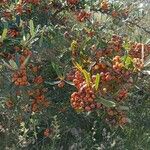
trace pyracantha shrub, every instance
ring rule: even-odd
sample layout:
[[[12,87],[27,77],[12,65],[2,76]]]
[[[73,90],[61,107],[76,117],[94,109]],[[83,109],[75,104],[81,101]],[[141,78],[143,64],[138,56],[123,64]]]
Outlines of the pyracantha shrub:
[[[5,139],[0,141],[0,149],[81,149],[112,149],[124,149],[123,144],[130,140],[121,139],[125,129],[132,130],[127,123],[132,122],[132,117],[137,121],[132,110],[139,104],[135,100],[131,101],[134,97],[137,89],[138,100],[143,98],[147,104],[149,89],[149,80],[147,79],[149,63],[150,46],[148,38],[150,31],[144,22],[148,22],[147,16],[149,10],[148,4],[144,5],[145,10],[143,10],[141,2],[137,3],[133,2],[100,0],[11,0],[0,0],[0,138]],[[141,98],[140,92],[145,96]],[[142,148],[136,146],[132,149]],[[143,125],[142,129],[148,129]],[[143,132],[146,138],[148,135]],[[131,134],[131,132],[125,132]]]

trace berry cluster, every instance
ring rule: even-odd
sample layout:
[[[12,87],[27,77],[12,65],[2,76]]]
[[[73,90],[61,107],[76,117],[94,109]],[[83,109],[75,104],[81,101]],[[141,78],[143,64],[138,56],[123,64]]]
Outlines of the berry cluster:
[[[121,57],[120,56],[116,56],[114,57],[112,63],[113,61],[113,67],[114,71],[119,73],[120,72],[121,72],[124,67],[124,65],[121,60]]]
[[[21,69],[17,71],[14,73],[13,72],[12,78],[12,82],[17,86],[24,86],[28,85],[27,75],[26,70],[26,68],[21,68]]]
[[[118,125],[122,126],[126,124],[128,121],[126,117],[126,114],[122,111],[116,110],[118,109],[112,108],[114,109],[107,109],[107,113],[106,122],[107,122],[112,125]]]
[[[100,8],[101,12],[106,13],[110,15],[114,18],[126,18],[128,16],[129,12],[129,8],[125,8],[121,9],[118,11],[118,10],[113,8],[112,6],[111,8],[111,3],[107,0],[103,0],[100,4]]]
[[[73,93],[72,92],[71,99],[71,104],[73,108],[77,110],[81,110],[90,111],[96,108],[100,108],[101,106],[102,105],[96,102],[95,101],[96,96],[95,95],[94,89],[86,83],[82,75],[79,71],[76,71],[74,77],[73,82],[78,91]]]
[[[121,51],[123,41],[122,37],[121,37],[117,35],[113,35],[110,41],[109,40],[108,49],[112,49],[110,50],[117,52]]]
[[[135,43],[131,45],[131,50],[129,52],[130,55],[135,58],[141,58],[142,60],[142,48],[144,52],[144,58],[145,58],[149,55],[150,51],[150,45],[146,44],[139,43]]]
[[[8,32],[8,36],[12,38],[17,38],[15,37],[19,36],[19,31],[18,31],[15,29],[9,29]]]
[[[23,49],[23,51],[22,51],[20,56],[19,59],[20,64],[23,64],[25,60],[27,57],[32,55],[32,52],[28,49]]]
[[[80,22],[84,22],[86,20],[90,18],[91,14],[83,10],[79,11],[81,12],[77,12],[76,16],[78,21]]]
[[[36,76],[33,80],[33,83],[39,84],[43,83],[44,80],[43,79],[41,75],[38,75],[40,76]]]
[[[29,96],[33,99],[32,102],[32,107],[31,108],[33,112],[34,112],[40,111],[40,107],[41,109],[44,105],[44,107],[48,107],[49,105],[49,101],[47,100],[46,99],[44,95],[44,92],[47,92],[47,89],[36,89],[34,90],[28,91]]]

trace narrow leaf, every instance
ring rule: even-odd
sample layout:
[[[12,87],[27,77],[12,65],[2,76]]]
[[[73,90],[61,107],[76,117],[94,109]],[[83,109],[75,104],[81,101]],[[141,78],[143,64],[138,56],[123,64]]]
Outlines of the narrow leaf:
[[[10,65],[3,60],[1,61],[3,61],[3,65],[7,67],[12,70],[14,70],[11,65]]]
[[[7,28],[4,28],[2,35],[2,40],[6,39],[7,33],[8,32]]]
[[[98,99],[100,103],[102,103],[104,106],[109,107],[115,107],[116,105],[116,103],[112,101],[109,101],[101,97],[101,98]]]
[[[146,75],[150,75],[150,71],[148,70],[143,70],[142,73]]]
[[[80,71],[83,72],[82,66],[76,62],[73,62],[74,66]]]
[[[12,58],[10,61],[9,59],[9,63],[13,69],[17,70],[18,68],[17,64],[16,63]]]
[[[74,86],[73,82],[68,81],[64,80],[65,82],[66,83],[70,85]]]
[[[52,66],[54,69],[58,77],[61,78],[63,77],[62,73],[58,65],[52,62]]]
[[[29,60],[30,56],[29,54],[27,57],[21,65],[21,66],[25,66]]]
[[[85,70],[82,71],[86,81],[87,85],[89,86],[91,81],[90,74],[91,73],[89,73]]]
[[[33,20],[30,20],[29,23],[30,29],[30,33],[32,37],[33,35],[34,37],[35,33],[34,29],[35,31],[34,27]]]
[[[52,85],[56,85],[60,83],[62,81],[53,81],[51,82],[44,82],[47,84]]]
[[[97,73],[95,82],[95,86],[96,92],[98,90],[100,81],[100,74]]]

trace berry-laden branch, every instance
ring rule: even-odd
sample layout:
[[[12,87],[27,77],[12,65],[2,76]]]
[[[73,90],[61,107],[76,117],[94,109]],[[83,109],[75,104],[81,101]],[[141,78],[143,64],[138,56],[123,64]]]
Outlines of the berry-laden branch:
[[[101,8],[99,9],[91,8],[90,11],[99,12],[104,13],[102,14],[106,14],[110,16],[120,20],[125,19],[125,22],[135,26],[141,29],[145,32],[149,34],[150,34],[150,30],[147,30],[146,27],[143,27],[136,23],[129,20],[127,20],[128,14],[128,12],[125,12],[120,15],[118,14],[119,13],[114,10],[110,11],[109,9],[109,5],[108,4],[106,5],[101,5]]]

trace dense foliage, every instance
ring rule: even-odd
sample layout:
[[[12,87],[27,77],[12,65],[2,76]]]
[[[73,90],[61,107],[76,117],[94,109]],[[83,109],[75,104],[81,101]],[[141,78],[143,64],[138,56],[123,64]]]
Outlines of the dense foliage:
[[[150,105],[150,73],[149,69],[150,63],[150,42],[149,38],[150,32],[149,23],[149,4],[145,1],[125,1],[119,0],[117,1],[97,0],[0,0],[0,67],[0,149],[13,150],[25,149],[46,150],[101,150],[105,149],[130,150],[148,150],[150,143],[149,121],[150,113],[149,107]]]

